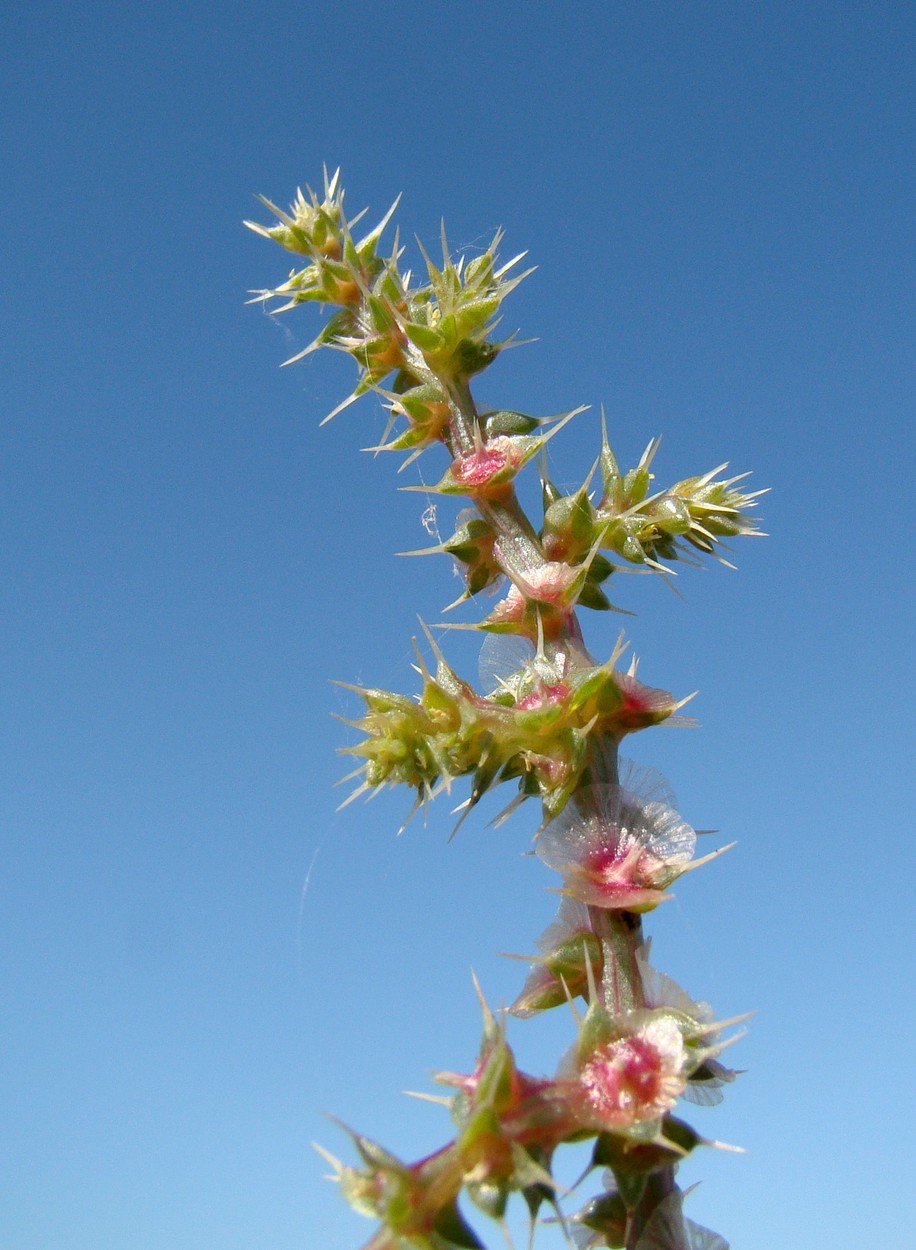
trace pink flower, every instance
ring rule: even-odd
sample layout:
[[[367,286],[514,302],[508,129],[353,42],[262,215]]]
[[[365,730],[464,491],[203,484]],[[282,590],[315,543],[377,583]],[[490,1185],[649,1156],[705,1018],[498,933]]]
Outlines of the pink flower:
[[[637,680],[635,675],[616,669],[615,674],[618,687],[623,697],[622,705],[615,711],[615,721],[619,728],[626,732],[640,729],[670,715],[673,707],[677,708],[683,704],[676,704],[672,696],[666,691],[650,687]]]
[[[516,710],[525,711],[537,710],[549,706],[563,703],[569,697],[570,687],[564,681],[550,684],[541,684],[524,697],[518,700],[515,705]]]
[[[687,1053],[682,1034],[674,1020],[665,1016],[658,1016],[651,1019],[634,1034],[598,1046],[579,1070],[578,1079],[591,1125],[602,1130],[629,1126],[639,1122],[658,1119],[673,1108],[687,1084],[685,1069]]]
[[[636,911],[648,911],[664,898],[664,889],[690,866],[697,834],[667,802],[641,796],[618,785],[587,787],[543,830],[536,847],[539,858],[564,876],[563,892],[591,906]]]
[[[561,608],[569,608],[574,601],[572,590],[574,583],[582,580],[582,569],[562,562],[548,561],[523,572],[510,570],[510,575],[526,598]]]
[[[499,493],[506,484],[510,483],[519,469],[531,455],[538,440],[498,435],[483,442],[472,450],[455,457],[447,476],[453,484],[452,491],[456,487],[473,496],[486,496],[495,491]]]

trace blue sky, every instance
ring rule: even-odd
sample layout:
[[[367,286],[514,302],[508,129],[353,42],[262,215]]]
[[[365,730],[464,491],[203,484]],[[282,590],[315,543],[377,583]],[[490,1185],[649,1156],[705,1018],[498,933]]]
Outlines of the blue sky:
[[[550,447],[556,480],[577,485],[596,455],[600,403],[621,456],[632,460],[660,432],[659,482],[730,463],[764,487],[765,539],[740,544],[737,571],[685,572],[680,601],[660,584],[628,578],[617,593],[636,618],[591,616],[588,639],[601,656],[624,624],[649,682],[696,698],[701,728],[641,734],[632,753],[668,775],[686,819],[740,841],[730,856],[680,884],[676,901],[651,919],[655,962],[724,1014],[759,1011],[733,1062],[749,1071],[699,1127],[748,1151],[691,1160],[692,1214],[744,1250],[904,1245],[912,1091],[912,577],[914,337],[914,13],[900,3],[396,3],[385,6],[149,5],[32,3],[9,15],[2,59],[4,298],[2,303],[4,658],[0,996],[7,1016],[0,1051],[1,1250],[348,1250],[372,1230],[343,1207],[309,1141],[347,1151],[328,1110],[413,1158],[448,1136],[445,1113],[401,1097],[435,1069],[472,1065],[479,1031],[470,967],[494,1003],[512,1000],[524,972],[497,951],[528,951],[553,912],[547,869],[528,857],[530,812],[496,833],[472,817],[451,844],[445,807],[395,840],[406,795],[335,811],[351,700],[329,677],[411,689],[410,636],[455,596],[446,563],[396,560],[392,552],[423,545],[422,496],[397,492],[396,462],[359,455],[385,423],[370,399],[319,431],[318,421],[350,388],[348,361],[332,357],[276,368],[316,332],[309,312],[276,326],[243,299],[286,276],[285,256],[241,228],[258,191],[283,204],[326,163],[343,167],[351,207],[382,212],[399,191],[404,232],[434,246],[443,214],[455,247],[473,247],[504,225],[507,256],[526,247],[538,268],[507,305],[507,323],[538,342],[508,354],[480,381],[480,399],[541,414],[592,404]],[[549,1073],[573,1033],[556,1014],[509,1032],[523,1067]],[[447,638],[449,656],[473,673],[472,638]]]

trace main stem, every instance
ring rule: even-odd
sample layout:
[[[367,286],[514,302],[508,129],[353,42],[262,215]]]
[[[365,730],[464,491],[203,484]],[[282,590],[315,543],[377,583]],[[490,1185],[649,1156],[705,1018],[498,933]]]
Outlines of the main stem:
[[[636,913],[589,906],[591,928],[601,942],[603,965],[600,993],[603,1006],[614,1016],[644,1008],[645,1002],[637,954],[643,943],[642,918]],[[511,486],[499,502],[477,501],[478,510],[499,538],[522,540],[546,562],[537,534],[521,506]],[[649,1174],[643,1193],[628,1215],[625,1250],[635,1250],[648,1221],[659,1204],[676,1189],[673,1166]],[[473,448],[479,429],[479,415],[467,382],[452,383],[447,388],[450,395],[452,448],[466,450]],[[558,633],[544,644],[552,659],[563,653],[575,664],[588,659],[578,619],[573,610],[564,621]],[[591,784],[619,784],[617,742],[609,739],[593,745],[590,762]]]

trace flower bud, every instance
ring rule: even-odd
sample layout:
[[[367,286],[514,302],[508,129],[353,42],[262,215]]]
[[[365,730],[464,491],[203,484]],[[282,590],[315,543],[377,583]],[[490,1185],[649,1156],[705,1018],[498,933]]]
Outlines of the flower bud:
[[[542,541],[545,553],[550,559],[564,559],[575,564],[587,555],[594,542],[594,512],[584,487],[574,494],[562,497],[548,506],[545,512],[542,534]]]
[[[536,958],[522,992],[509,1009],[512,1014],[524,1018],[546,1009],[560,1005],[577,996],[588,997],[589,985],[600,983],[603,969],[603,956],[601,942],[593,931],[588,908],[569,897],[563,897],[556,919],[536,942],[542,954]]]
[[[494,554],[495,533],[489,523],[480,518],[473,516],[456,529],[455,533],[443,545],[443,549],[466,566],[467,594],[472,595],[478,593],[499,579],[503,574]]]
[[[325,1152],[321,1152],[332,1163],[345,1200],[360,1214],[379,1220],[382,1226],[370,1243],[377,1250],[399,1250],[405,1243],[429,1250],[448,1247],[479,1248],[481,1244],[459,1214],[456,1201],[462,1180],[460,1164],[453,1149],[448,1147],[414,1164],[405,1164],[367,1137],[350,1132],[353,1142],[365,1165],[361,1169],[346,1167]]]
[[[459,1129],[455,1147],[470,1197],[489,1215],[501,1219],[510,1192],[545,1188],[551,1193],[554,1187],[548,1164],[554,1148],[569,1130],[569,1118],[563,1103],[555,1098],[555,1082],[528,1076],[517,1069],[512,1051],[506,1042],[504,1025],[496,1021],[483,999],[484,1029],[478,1064],[470,1075],[439,1073],[438,1082],[458,1088],[452,1103],[452,1115]],[[537,1195],[529,1193],[529,1207]]]
[[[503,435],[514,436],[532,434],[541,425],[541,420],[513,410],[494,410],[484,414],[482,418],[484,432],[487,438]]]
[[[385,450],[407,450],[417,448],[423,449],[435,442],[446,442],[448,435],[451,411],[447,400],[441,388],[432,382],[412,386],[413,377],[408,371],[400,374],[395,384],[396,393],[389,395],[391,412],[396,416],[404,416],[407,421],[407,428],[390,441],[383,445]],[[404,388],[398,393],[398,382],[404,383]]]

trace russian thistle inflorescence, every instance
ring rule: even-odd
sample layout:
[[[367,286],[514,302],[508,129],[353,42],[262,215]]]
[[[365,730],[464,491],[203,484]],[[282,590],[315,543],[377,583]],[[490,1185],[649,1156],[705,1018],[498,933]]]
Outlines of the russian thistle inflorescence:
[[[348,750],[357,760],[355,795],[399,783],[415,791],[415,808],[464,775],[470,778],[469,810],[493,787],[510,781],[516,792],[506,811],[533,797],[542,805],[535,850],[562,878],[562,904],[511,1012],[522,1018],[568,1003],[573,1006],[577,1038],[554,1078],[534,1078],[517,1069],[504,1026],[483,1002],[483,1036],[476,1067],[467,1075],[441,1073],[457,1134],[442,1150],[413,1164],[404,1163],[368,1138],[352,1135],[360,1167],[331,1160],[347,1201],[380,1224],[364,1250],[450,1250],[483,1246],[457,1205],[462,1192],[501,1225],[511,1192],[522,1193],[533,1225],[545,1203],[581,1247],[619,1247],[625,1250],[727,1250],[725,1241],[684,1217],[675,1168],[703,1139],[673,1112],[679,1099],[715,1103],[734,1074],[719,1061],[727,1025],[649,965],[641,917],[656,907],[673,881],[721,852],[694,858],[697,834],[677,813],[662,781],[618,758],[625,735],[676,718],[683,701],[638,681],[635,662],[622,669],[619,641],[606,663],[596,663],[585,647],[576,610],[612,608],[605,587],[616,568],[631,564],[664,573],[671,562],[718,555],[720,540],[757,532],[749,512],[755,498],[719,468],[653,491],[654,439],[634,468],[622,472],[603,428],[599,455],[584,485],[565,495],[542,473],[543,518],[536,527],[517,501],[514,478],[578,410],[551,418],[477,409],[469,384],[513,341],[494,338],[499,306],[526,274],[496,258],[500,235],[477,257],[453,261],[444,240],[440,267],[424,256],[428,281],[417,286],[399,268],[402,248],[380,255],[380,240],[395,205],[376,228],[357,241],[337,175],[325,178],[323,196],[299,192],[288,214],[266,201],[278,224],[251,228],[307,260],[280,286],[255,293],[277,313],[311,300],[335,310],[302,356],[323,345],[348,353],[357,364],[357,383],[332,416],[369,390],[381,397],[391,416],[379,449],[404,452],[408,463],[433,444],[444,448],[448,464],[431,492],[464,497],[471,503],[449,538],[427,551],[451,555],[464,571],[464,600],[493,585],[505,591],[476,628],[522,640],[518,666],[480,693],[453,671],[428,633],[433,667],[420,660],[422,690],[416,698],[377,689],[358,689],[366,711],[356,723],[362,739]],[[551,1164],[560,1145],[592,1139],[591,1168],[604,1168],[604,1191],[572,1215],[561,1212]]]

